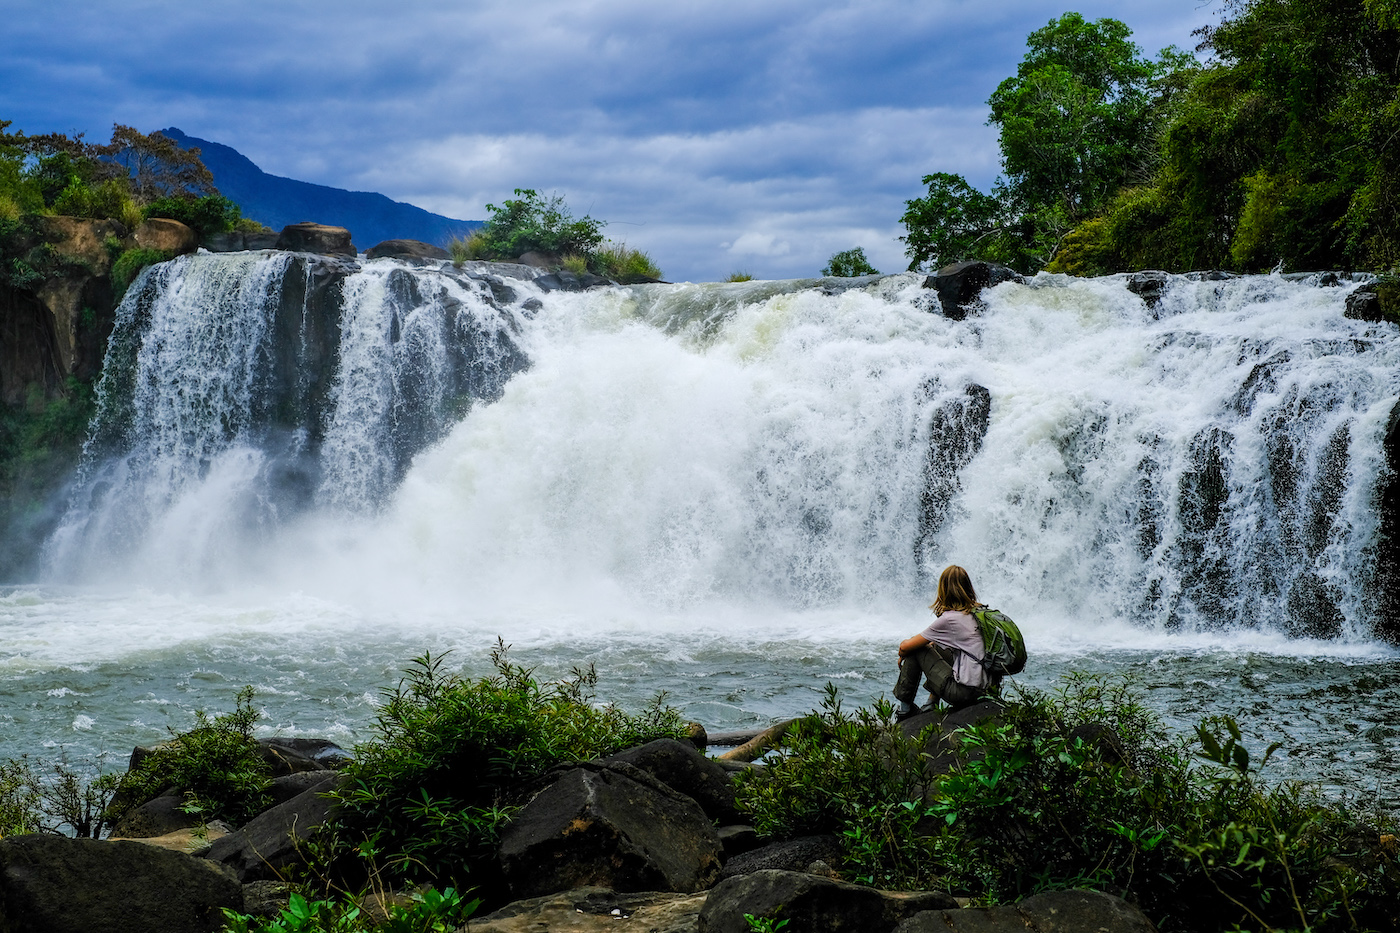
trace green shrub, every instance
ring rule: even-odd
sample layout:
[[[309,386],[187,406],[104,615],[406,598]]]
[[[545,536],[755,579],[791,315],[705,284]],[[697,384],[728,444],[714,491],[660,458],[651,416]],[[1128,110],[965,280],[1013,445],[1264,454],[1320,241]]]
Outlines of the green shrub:
[[[754,276],[746,271],[737,271],[730,274],[724,281],[727,283],[737,283],[746,282],[754,280]]]
[[[111,274],[114,296],[119,302],[131,284],[143,269],[151,265],[169,260],[175,254],[165,250],[138,247],[124,251],[113,264]]]
[[[0,837],[41,832],[43,819],[38,776],[33,765],[26,757],[0,762]]]
[[[637,716],[593,703],[594,671],[576,669],[568,680],[540,685],[528,669],[507,662],[504,644],[491,652],[496,675],[471,681],[442,671],[443,658],[425,654],[411,663],[398,687],[388,692],[374,725],[375,739],[357,748],[355,760],[346,768],[351,782],[340,794],[343,806],[330,843],[325,847],[323,871],[352,888],[355,871],[396,881],[445,880],[460,886],[469,878],[489,877],[494,867],[494,841],[514,810],[521,785],[560,763],[592,759],[660,737],[682,737],[686,726],[660,696]]]
[[[272,228],[254,219],[240,216],[233,224],[233,230],[240,233],[249,234],[269,234],[277,232]]]
[[[486,207],[491,216],[474,236],[481,235],[483,247],[481,258],[500,259],[514,259],[527,252],[533,251],[556,256],[570,253],[591,254],[603,241],[602,232],[603,222],[587,216],[575,220],[561,196],[556,195],[546,198],[533,189],[514,189],[516,198],[506,200],[500,207],[487,203]]]
[[[1243,746],[1239,727],[1226,716],[1202,721],[1192,746],[1168,737],[1160,723],[1122,683],[1072,675],[1054,695],[1028,690],[999,717],[959,732],[962,764],[926,785],[917,770],[918,753],[896,731],[880,735],[888,706],[845,716],[830,686],[824,712],[795,728],[767,768],[742,777],[739,802],[762,834],[770,837],[834,831],[844,840],[844,868],[861,881],[885,886],[944,887],[983,904],[1012,901],[1041,890],[1082,887],[1118,894],[1140,905],[1163,930],[1302,929],[1392,929],[1400,896],[1400,875],[1389,817],[1371,815],[1369,826],[1347,802],[1328,801],[1299,784],[1270,785],[1258,776],[1273,747],[1256,763]],[[890,769],[885,777],[877,769],[882,758]],[[1102,737],[1103,725],[1117,738]]]
[[[597,274],[614,280],[622,284],[635,284],[641,282],[654,281],[662,279],[662,271],[646,252],[628,247],[624,242],[607,241],[590,258],[590,265]]]
[[[455,264],[471,260],[488,259],[489,242],[487,237],[480,229],[465,237],[457,237],[452,239],[449,244],[449,251]]]
[[[156,748],[121,780],[112,817],[154,798],[173,786],[185,794],[185,810],[207,820],[222,819],[239,826],[266,807],[269,801],[270,770],[251,731],[260,714],[252,707],[253,687],[247,687],[237,693],[235,710],[211,718],[203,711],[196,711],[196,726],[187,732],[173,733],[169,741]]]
[[[132,229],[142,220],[140,210],[132,201],[128,186],[123,179],[115,178],[88,185],[76,179],[56,197],[52,205],[53,214],[92,219],[113,219]]]
[[[194,230],[201,241],[213,234],[231,232],[242,219],[241,210],[238,205],[225,197],[217,195],[207,195],[202,197],[180,196],[166,196],[155,199],[142,208],[142,218],[164,218],[179,221]]]
[[[821,711],[796,722],[762,769],[740,774],[737,799],[761,837],[778,838],[830,833],[842,839],[846,867],[860,882],[886,887],[913,889],[938,885],[928,841],[918,836],[914,827],[924,812],[912,802],[920,800],[928,787],[919,742],[887,727],[893,710],[887,701],[881,700],[874,709],[863,708],[850,715],[843,710],[836,688],[828,683]]]
[[[560,266],[564,269],[576,275],[582,275],[588,272],[588,263],[585,257],[575,254],[570,254],[561,258],[560,262]]]
[[[345,896],[337,898],[308,900],[302,893],[292,893],[287,906],[275,918],[260,919],[224,908],[225,930],[229,933],[359,933],[451,933],[464,925],[480,904],[479,900],[470,900],[449,886],[441,891],[430,888],[413,893],[409,904],[391,903],[386,907],[384,920],[373,922],[370,913],[360,906],[360,898]]]
[[[821,276],[852,277],[880,274],[869,262],[862,247],[857,247],[852,249],[838,252],[831,257],[821,272]]]

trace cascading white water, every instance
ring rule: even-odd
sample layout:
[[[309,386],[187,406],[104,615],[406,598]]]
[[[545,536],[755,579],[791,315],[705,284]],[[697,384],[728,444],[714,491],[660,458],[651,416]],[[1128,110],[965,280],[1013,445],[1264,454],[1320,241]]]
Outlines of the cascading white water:
[[[1366,636],[1383,427],[1397,396],[1397,345],[1388,328],[1344,319],[1343,290],[1265,276],[1216,282],[1175,279],[1152,310],[1120,279],[1074,280],[1049,276],[988,291],[985,311],[959,323],[927,310],[930,296],[911,275],[833,294],[797,283],[642,287],[546,296],[537,319],[496,307],[484,285],[394,263],[371,263],[344,278],[336,375],[324,416],[315,507],[294,524],[271,504],[266,464],[276,444],[306,445],[306,426],[290,441],[259,423],[260,400],[285,258],[246,256],[175,263],[132,291],[156,296],[124,302],[94,438],[128,417],[129,448],[90,466],[85,491],[51,548],[61,569],[85,546],[114,544],[188,585],[239,563],[325,587],[397,592],[402,585],[509,605],[527,593],[611,592],[671,611],[713,600],[789,608],[909,604],[945,562],[964,562],[1004,600],[1063,620],[1116,618],[1159,628],[1262,627],[1292,634]],[[468,325],[485,357],[518,329],[532,369],[514,379],[498,403],[478,407],[395,485],[414,452],[442,435],[452,419],[451,331]],[[973,385],[990,393],[990,421],[948,437],[940,412],[957,411]],[[376,506],[393,492],[391,509],[347,540],[344,515]],[[129,400],[119,397],[120,350],[137,345]]]
[[[1048,687],[1067,669],[1128,673],[1173,726],[1187,730],[1199,710],[1253,713],[1261,743],[1283,737],[1331,787],[1360,779],[1382,799],[1400,800],[1387,742],[1400,702],[1400,663],[1372,635],[1378,489],[1387,478],[1383,437],[1400,389],[1400,343],[1394,327],[1344,318],[1346,288],[1265,276],[1214,282],[1173,276],[1153,309],[1117,279],[1039,278],[986,291],[986,307],[961,322],[943,318],[918,276],[894,276],[841,291],[834,281],[658,286],[547,293],[498,269],[339,263],[269,254],[181,259],[140,279],[119,314],[88,454],[66,521],[49,546],[52,586],[0,591],[0,690],[31,698],[22,717],[0,712],[13,755],[47,742],[92,753],[159,739],[187,708],[229,709],[237,686],[254,683],[270,718],[263,729],[353,739],[406,657],[449,649],[475,673],[498,635],[547,676],[596,659],[605,697],[633,706],[663,688],[687,714],[717,729],[795,715],[815,707],[823,682],[837,681],[864,703],[889,691],[894,643],[923,626],[935,574],[951,560],[969,567],[982,595],[1022,623],[1033,657],[1020,682]]]

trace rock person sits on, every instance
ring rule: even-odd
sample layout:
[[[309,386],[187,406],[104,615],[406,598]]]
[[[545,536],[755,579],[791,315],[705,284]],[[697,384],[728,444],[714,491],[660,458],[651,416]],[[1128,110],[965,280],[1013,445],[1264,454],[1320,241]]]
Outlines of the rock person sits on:
[[[935,603],[930,607],[937,615],[925,630],[899,643],[899,676],[893,693],[897,701],[896,722],[933,708],[940,699],[953,709],[971,705],[999,687],[1000,678],[987,672],[981,663],[985,653],[983,638],[972,612],[981,607],[967,571],[962,566],[950,565],[940,575]],[[921,674],[931,695],[929,702],[919,709],[914,706]]]

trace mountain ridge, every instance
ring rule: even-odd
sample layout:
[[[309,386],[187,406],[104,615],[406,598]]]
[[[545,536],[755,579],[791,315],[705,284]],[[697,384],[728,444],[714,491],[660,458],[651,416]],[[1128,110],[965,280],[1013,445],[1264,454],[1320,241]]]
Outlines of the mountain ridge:
[[[483,222],[449,218],[377,193],[336,188],[269,174],[231,146],[189,135],[174,126],[159,131],[184,148],[199,147],[201,160],[214,176],[214,183],[222,195],[237,204],[244,215],[276,229],[305,220],[348,228],[360,250],[389,239],[414,239],[445,247],[452,238],[465,235],[480,226]]]

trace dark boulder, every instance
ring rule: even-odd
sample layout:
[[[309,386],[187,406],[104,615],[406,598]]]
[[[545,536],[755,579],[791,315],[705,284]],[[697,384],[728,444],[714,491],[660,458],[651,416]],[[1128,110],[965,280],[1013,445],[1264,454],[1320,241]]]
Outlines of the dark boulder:
[[[746,824],[732,824],[725,826],[720,826],[717,831],[726,861],[731,859],[738,855],[751,851],[759,847],[760,842],[754,827]]]
[[[243,888],[229,872],[205,860],[137,842],[76,839],[53,835],[24,835],[0,839],[0,929],[10,933],[132,933],[136,931],[160,931],[164,933],[201,933],[224,929],[221,908],[243,909]]]
[[[473,918],[468,929],[472,933],[607,933],[619,930],[643,933],[696,933],[699,913],[707,896],[703,893],[695,894],[650,892],[626,893],[598,887],[585,887],[560,893],[514,902],[480,919]]]
[[[1140,910],[1120,898],[1098,892],[1073,890],[1049,892],[1033,896],[1015,904],[996,907],[925,911],[903,920],[895,928],[895,933],[1024,933],[1029,930],[1038,933],[1155,933],[1156,927]]]
[[[736,808],[734,787],[728,772],[687,742],[670,739],[659,739],[647,744],[629,749],[603,760],[603,764],[623,762],[639,768],[673,789],[695,800],[709,818],[722,824],[737,823],[741,818]]]
[[[505,830],[500,849],[501,864],[514,897],[527,898],[590,885],[604,886],[618,891],[659,891],[692,892],[706,889],[719,873],[721,846],[714,826],[696,802],[637,771],[635,778],[621,772],[620,767],[579,767],[570,770],[531,800]]]
[[[180,830],[193,828],[201,824],[200,818],[184,811],[185,800],[182,795],[169,795],[155,798],[129,810],[121,816],[112,828],[111,836],[121,838],[137,839],[157,837]]]
[[[1386,470],[1378,484],[1377,495],[1380,523],[1378,547],[1376,552],[1375,579],[1376,590],[1371,624],[1375,635],[1394,644],[1400,644],[1400,401],[1390,411],[1383,442]]]
[[[290,883],[283,881],[258,881],[243,885],[244,905],[242,912],[254,917],[268,919],[278,917],[281,911],[288,906],[293,887]]]
[[[351,754],[331,740],[311,737],[273,737],[259,740],[260,744],[281,748],[311,760],[326,768],[338,768],[352,760]]]
[[[276,242],[275,249],[332,255],[356,256],[356,251],[351,242],[351,232],[345,228],[310,222],[304,222],[289,225],[283,228]]]
[[[954,320],[963,320],[969,311],[976,310],[980,304],[980,296],[983,290],[1007,281],[1024,282],[1024,278],[1013,270],[997,264],[979,261],[970,261],[951,264],[940,269],[937,274],[926,278],[924,287],[936,290],[944,316]]]
[[[207,235],[200,245],[209,252],[233,252],[249,250],[276,249],[281,235],[276,232],[246,232],[232,231],[224,233],[215,233]]]
[[[901,722],[900,728],[906,736],[918,736],[929,726],[935,727],[925,740],[924,753],[924,770],[930,777],[949,772],[961,759],[961,746],[956,737],[957,730],[999,716],[1003,710],[1002,704],[994,699],[988,699],[953,711],[942,708],[915,715]]]
[[[336,801],[326,795],[347,780],[338,774],[333,780],[305,791],[292,799],[266,810],[236,831],[216,841],[205,857],[230,868],[241,883],[286,878],[290,870],[307,862],[306,842],[313,840],[334,809]]]
[[[841,843],[833,836],[806,836],[775,842],[734,856],[726,862],[720,878],[725,879],[760,871],[777,870],[792,872],[808,872],[816,862],[828,864],[839,862],[842,855]]]
[[[268,792],[274,806],[293,799],[308,791],[325,785],[329,788],[337,773],[329,770],[307,770],[274,778],[268,788]]]
[[[1392,284],[1380,284],[1355,290],[1347,296],[1344,313],[1346,318],[1376,323],[1384,322],[1400,323],[1400,288]]]
[[[451,255],[447,250],[421,241],[408,239],[391,239],[377,244],[366,251],[366,258],[370,260],[382,258],[395,258],[409,260],[433,261],[450,259]]]
[[[988,429],[990,419],[991,397],[988,388],[974,383],[967,386],[962,395],[945,401],[936,409],[930,419],[929,440],[923,472],[924,483],[920,498],[919,528],[915,551],[921,558],[931,550],[944,523],[953,501],[961,489],[959,473],[979,452]],[[925,391],[932,393],[936,390],[936,384],[925,385]]]
[[[1162,296],[1166,291],[1170,276],[1166,272],[1150,270],[1134,273],[1129,276],[1126,285],[1127,289],[1141,298],[1148,309],[1155,309],[1159,304]]]
[[[798,872],[766,870],[721,881],[710,893],[699,916],[699,933],[747,933],[750,929],[744,915],[790,921],[788,928],[806,933],[888,933],[903,920],[922,912],[956,909],[957,903],[947,892],[889,892]]]
[[[589,273],[575,274],[567,270],[560,270],[534,279],[534,284],[544,291],[582,291],[588,289],[612,284],[608,279]]]

